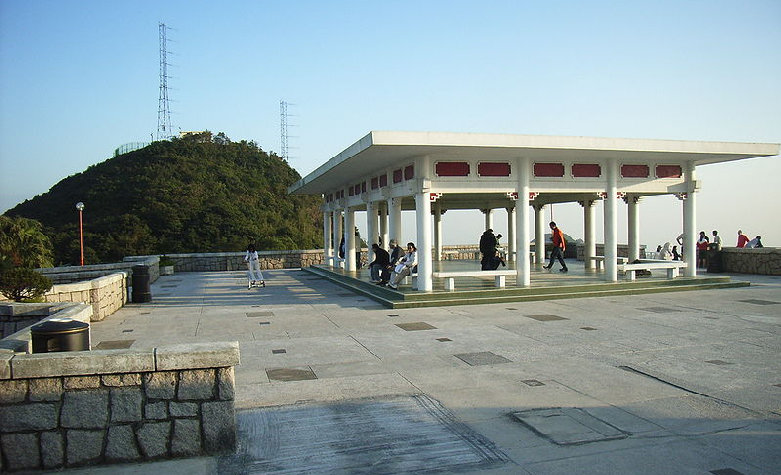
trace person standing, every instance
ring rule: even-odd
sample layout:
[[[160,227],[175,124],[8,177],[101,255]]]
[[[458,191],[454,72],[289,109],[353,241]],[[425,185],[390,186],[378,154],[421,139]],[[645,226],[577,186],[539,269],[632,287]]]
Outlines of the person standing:
[[[481,262],[481,270],[489,270],[490,262],[496,253],[497,239],[492,229],[488,229],[480,236],[479,249],[482,255]]]
[[[711,249],[718,251],[720,251],[722,247],[722,240],[717,231],[713,230],[712,232],[713,240],[710,246]]]
[[[568,268],[564,260],[563,255],[566,248],[566,242],[563,233],[557,226],[555,222],[550,222],[549,225],[552,231],[553,250],[551,252],[549,265],[543,267],[547,270],[551,270],[555,260],[558,259],[562,267],[559,272],[565,273],[568,272]]]
[[[257,283],[265,288],[265,283],[263,275],[260,269],[259,258],[254,242],[248,245],[244,260],[248,266],[248,290]]]
[[[709,239],[706,235],[704,231],[700,231],[699,238],[696,244],[697,248],[697,265],[702,268],[707,267],[707,251],[709,243]]]
[[[407,245],[407,252],[396,267],[394,274],[388,286],[393,289],[397,289],[399,284],[404,277],[408,276],[414,272],[414,269],[417,265],[417,250],[415,245],[410,241]]]
[[[677,246],[673,244],[672,251],[673,260],[680,261],[681,259],[681,255],[678,253]]]
[[[372,248],[375,258],[368,266],[370,271],[371,281],[373,283],[377,283],[381,282],[380,272],[390,264],[390,256],[388,252],[380,247],[378,244],[372,244]]]
[[[749,241],[748,237],[742,233],[742,230],[739,230],[738,233],[737,243],[736,247],[739,248],[744,248]]]

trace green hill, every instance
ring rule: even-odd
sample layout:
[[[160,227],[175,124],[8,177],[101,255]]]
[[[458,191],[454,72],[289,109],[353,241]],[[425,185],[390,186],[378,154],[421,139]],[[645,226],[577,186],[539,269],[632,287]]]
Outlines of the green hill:
[[[279,157],[265,153],[251,141],[231,142],[221,133],[212,139],[211,132],[168,141],[155,142],[144,148],[106,160],[59,182],[46,193],[26,201],[7,211],[6,215],[30,218],[40,221],[54,245],[55,264],[78,264],[79,252],[77,201],[84,202],[85,259],[87,263],[114,262],[128,255],[187,252],[223,252],[244,250],[249,240],[256,240],[259,250],[316,248],[321,246],[322,214],[319,210],[319,200],[314,197],[286,195],[287,187],[301,176]]]

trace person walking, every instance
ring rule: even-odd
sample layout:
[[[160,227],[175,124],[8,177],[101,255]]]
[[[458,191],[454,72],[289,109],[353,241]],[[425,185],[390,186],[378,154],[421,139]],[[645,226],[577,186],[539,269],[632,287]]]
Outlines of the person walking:
[[[403,278],[413,273],[415,268],[417,265],[417,250],[415,245],[410,241],[407,245],[407,252],[405,255],[396,266],[393,276],[388,286],[393,289],[397,289],[399,284]]]
[[[553,250],[551,252],[549,265],[543,267],[547,270],[551,270],[555,260],[558,259],[562,267],[559,272],[565,273],[569,271],[563,257],[563,254],[566,249],[566,242],[562,232],[557,226],[555,222],[551,221],[549,225],[552,231]]]
[[[253,286],[258,285],[265,287],[265,283],[263,275],[260,269],[259,258],[254,242],[248,245],[244,260],[248,266],[248,289],[252,288]]]

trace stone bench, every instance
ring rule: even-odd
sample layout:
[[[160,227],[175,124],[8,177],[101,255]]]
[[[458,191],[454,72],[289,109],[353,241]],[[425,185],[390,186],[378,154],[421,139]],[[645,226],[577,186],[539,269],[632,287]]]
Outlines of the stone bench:
[[[480,277],[493,276],[497,288],[505,288],[505,276],[517,276],[517,270],[494,270],[492,271],[461,271],[439,272],[435,272],[432,274],[434,278],[441,278],[445,279],[444,289],[450,291],[455,290],[455,286],[454,277]]]
[[[594,261],[597,271],[602,270],[604,266],[605,256],[592,256],[586,260]],[[624,257],[617,257],[617,264],[625,264],[628,262],[628,258]]]
[[[680,261],[654,260],[639,260],[639,262],[628,264],[618,264],[618,271],[624,271],[626,280],[634,281],[636,271],[639,270],[666,269],[667,273],[667,278],[671,279],[679,275],[679,269],[687,267],[687,263]]]

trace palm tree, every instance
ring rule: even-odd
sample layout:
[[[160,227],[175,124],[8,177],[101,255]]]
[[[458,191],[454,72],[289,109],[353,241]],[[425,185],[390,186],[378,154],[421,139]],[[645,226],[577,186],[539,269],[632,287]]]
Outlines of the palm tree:
[[[42,231],[42,225],[38,221],[21,217],[16,218],[0,215],[0,269],[12,267],[37,268],[42,267],[51,267],[53,263],[53,251],[51,241]]]

